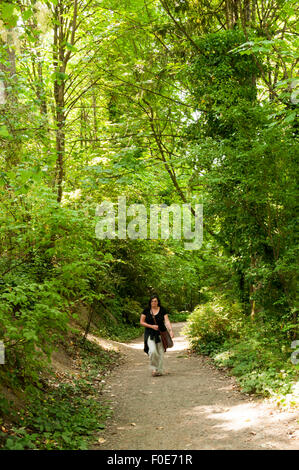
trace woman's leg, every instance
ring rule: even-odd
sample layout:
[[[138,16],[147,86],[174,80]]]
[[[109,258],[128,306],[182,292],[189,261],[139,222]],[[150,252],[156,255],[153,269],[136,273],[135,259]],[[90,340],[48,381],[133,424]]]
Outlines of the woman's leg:
[[[156,344],[156,347],[158,351],[159,360],[158,363],[157,372],[161,374],[163,373],[163,369],[164,353],[164,349],[162,341],[161,342]]]
[[[153,373],[154,372],[163,374],[163,368],[164,350],[162,342],[158,343],[157,343],[153,340],[149,338],[148,339],[149,354],[150,360],[150,367]]]

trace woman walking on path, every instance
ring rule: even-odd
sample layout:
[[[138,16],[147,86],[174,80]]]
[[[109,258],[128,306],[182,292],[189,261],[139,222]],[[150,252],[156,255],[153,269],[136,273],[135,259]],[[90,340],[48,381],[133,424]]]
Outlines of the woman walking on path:
[[[163,375],[163,368],[164,350],[159,331],[166,331],[166,327],[168,329],[171,337],[174,338],[172,327],[165,309],[161,306],[160,301],[157,295],[152,295],[149,301],[149,305],[144,310],[140,318],[140,324],[145,327],[144,340],[144,351],[149,355],[150,361],[150,365],[152,372],[152,376],[159,376]]]

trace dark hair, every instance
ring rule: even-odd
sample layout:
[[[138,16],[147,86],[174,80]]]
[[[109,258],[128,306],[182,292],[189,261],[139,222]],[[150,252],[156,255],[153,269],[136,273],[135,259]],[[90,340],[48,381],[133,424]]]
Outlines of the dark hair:
[[[154,294],[152,295],[151,296],[149,300],[149,307],[151,307],[151,301],[156,298],[158,300],[158,304],[159,308],[161,305],[160,300],[158,296],[159,295]]]

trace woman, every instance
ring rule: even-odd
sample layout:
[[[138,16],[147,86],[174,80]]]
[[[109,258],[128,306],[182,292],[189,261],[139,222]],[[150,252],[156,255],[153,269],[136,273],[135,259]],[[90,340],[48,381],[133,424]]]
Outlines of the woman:
[[[144,310],[140,318],[140,324],[145,327],[144,340],[144,351],[150,356],[150,365],[152,372],[152,376],[159,376],[163,375],[163,368],[164,350],[159,330],[166,331],[166,326],[171,337],[174,338],[172,327],[165,309],[161,306],[160,301],[157,295],[152,295],[149,301],[149,305]]]

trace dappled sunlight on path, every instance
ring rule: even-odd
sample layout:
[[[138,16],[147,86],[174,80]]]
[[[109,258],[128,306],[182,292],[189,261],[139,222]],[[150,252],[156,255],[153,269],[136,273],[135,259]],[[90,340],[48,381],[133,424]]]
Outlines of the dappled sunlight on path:
[[[188,347],[188,342],[185,336],[181,335],[180,336],[176,336],[174,339],[174,345],[172,348],[167,350],[167,354],[174,352],[186,350]],[[144,345],[143,335],[142,338],[138,338],[138,339],[128,343],[118,343],[120,344],[124,347],[129,349],[142,350],[143,350],[144,346]]]
[[[299,449],[295,411],[282,412],[259,399],[250,397],[239,392],[235,379],[227,375],[213,366],[210,359],[189,353],[187,339],[181,332],[185,323],[173,324],[175,336],[174,347],[165,352],[165,366],[169,374],[161,377],[151,377],[148,358],[144,352],[143,336],[128,343],[119,343],[113,342],[116,348],[121,350],[125,359],[122,365],[113,371],[104,395],[115,412],[107,429],[100,435],[104,440],[102,445],[94,446],[95,449],[171,450],[222,449]],[[170,418],[175,417],[175,425],[165,427]]]

